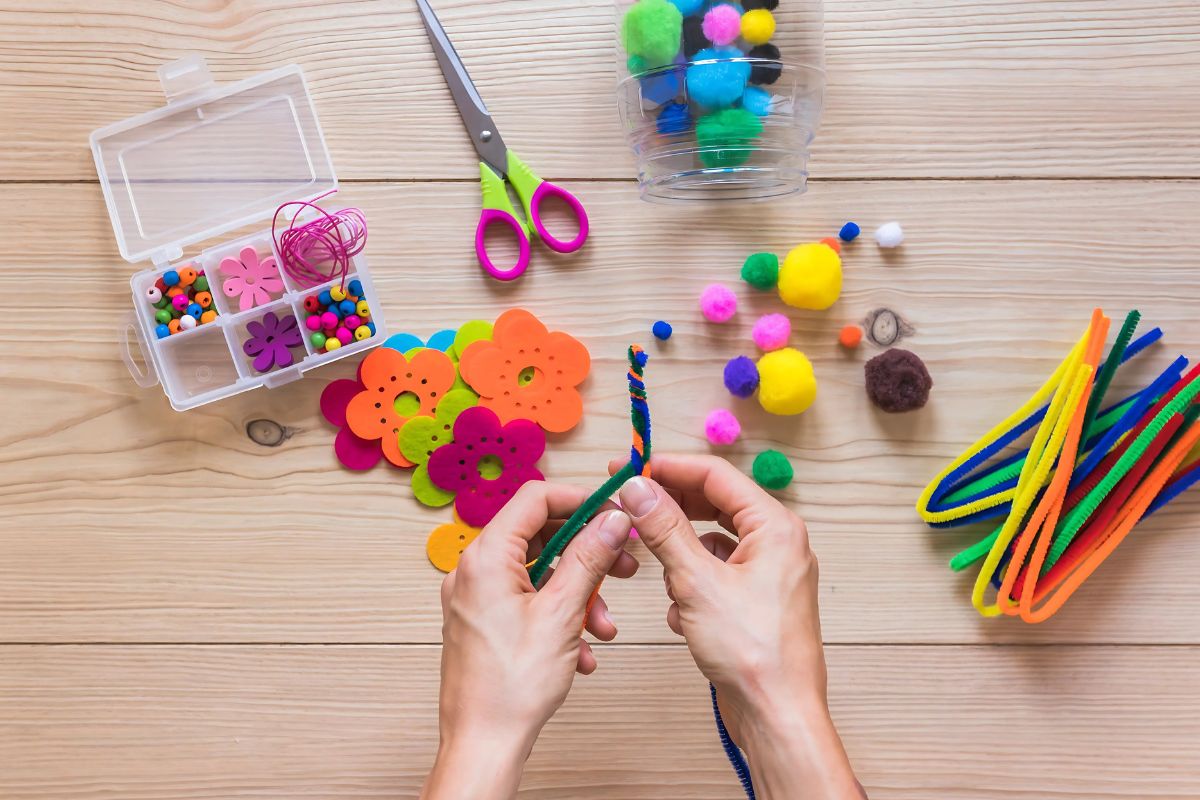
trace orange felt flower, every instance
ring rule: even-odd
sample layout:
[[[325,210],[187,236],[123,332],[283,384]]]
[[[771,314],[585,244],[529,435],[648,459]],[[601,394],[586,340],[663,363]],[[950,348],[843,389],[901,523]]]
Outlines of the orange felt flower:
[[[432,532],[427,542],[427,554],[430,561],[438,570],[448,573],[456,569],[463,552],[481,533],[481,529],[472,527],[466,524],[455,513],[453,522],[441,525]]]
[[[399,431],[410,418],[418,416],[434,416],[437,404],[453,385],[456,374],[454,364],[444,352],[433,350],[422,350],[409,359],[400,352],[387,348],[378,348],[365,358],[359,369],[359,380],[364,388],[349,403],[346,410],[346,420],[351,431],[361,439],[381,441],[383,456],[396,466],[411,467],[413,463],[402,455],[399,444]]]
[[[459,366],[460,374],[480,396],[480,404],[496,413],[503,425],[518,418],[532,420],[549,432],[561,433],[572,429],[582,418],[582,399],[576,387],[586,378],[590,369],[590,357],[586,348],[577,340],[561,331],[550,332],[533,314],[521,309],[513,309],[503,314],[494,325],[493,339],[474,342],[463,352]]]

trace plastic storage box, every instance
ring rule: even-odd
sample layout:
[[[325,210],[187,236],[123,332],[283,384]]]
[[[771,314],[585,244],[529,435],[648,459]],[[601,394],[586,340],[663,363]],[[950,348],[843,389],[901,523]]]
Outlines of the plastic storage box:
[[[152,266],[132,276],[133,314],[121,334],[122,355],[136,382],[146,388],[160,382],[174,409],[187,410],[261,386],[271,388],[290,383],[309,370],[376,346],[387,338],[386,325],[364,256],[355,256],[345,281],[359,280],[370,310],[373,335],[328,352],[318,352],[305,325],[304,299],[343,281],[301,287],[281,268],[282,287],[252,293],[255,305],[243,311],[242,297],[223,275],[221,265],[252,247],[255,260],[278,259],[269,226],[277,208],[285,202],[316,199],[337,187],[335,173],[300,66],[292,65],[224,86],[215,85],[203,57],[193,56],[161,66],[158,72],[168,101],[167,106],[94,131],[90,139],[100,181],[121,255],[131,263],[147,262]],[[210,289],[204,299],[217,315],[204,324],[159,339],[157,309],[146,296],[165,274],[203,272]],[[289,317],[294,317],[301,334],[299,346],[289,348],[291,365],[260,371],[244,346],[250,337]],[[256,223],[264,223],[264,230],[230,241],[221,241],[221,235]],[[195,259],[182,259],[183,248],[198,243],[208,245]],[[132,351],[134,343],[141,348],[145,370],[139,368]]]

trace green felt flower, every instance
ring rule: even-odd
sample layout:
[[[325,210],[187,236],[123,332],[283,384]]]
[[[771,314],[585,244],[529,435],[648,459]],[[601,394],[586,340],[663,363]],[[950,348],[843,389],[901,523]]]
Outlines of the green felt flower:
[[[399,436],[400,449],[403,456],[417,465],[412,477],[412,489],[417,500],[426,506],[441,507],[450,504],[454,499],[454,494],[438,487],[430,479],[427,466],[429,458],[435,450],[453,441],[453,425],[461,413],[477,404],[478,398],[470,389],[455,389],[448,391],[437,405],[434,417],[412,417],[401,429]]]

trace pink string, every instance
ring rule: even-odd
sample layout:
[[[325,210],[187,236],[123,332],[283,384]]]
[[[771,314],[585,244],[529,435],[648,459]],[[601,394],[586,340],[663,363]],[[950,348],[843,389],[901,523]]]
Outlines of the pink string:
[[[364,250],[368,232],[364,213],[359,208],[346,208],[330,213],[314,203],[336,193],[335,189],[310,201],[288,201],[277,208],[272,223],[272,234],[284,271],[301,287],[308,288],[340,277],[343,287],[350,270],[350,259]],[[286,230],[277,231],[280,216],[290,207],[297,207]],[[300,216],[310,210],[316,213],[317,217],[304,224],[296,225]]]

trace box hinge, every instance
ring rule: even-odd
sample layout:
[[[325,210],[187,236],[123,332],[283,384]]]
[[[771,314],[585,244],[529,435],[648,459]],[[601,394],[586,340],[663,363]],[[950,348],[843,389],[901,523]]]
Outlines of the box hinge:
[[[174,103],[196,92],[209,88],[215,84],[205,58],[199,55],[189,55],[177,60],[163,64],[158,68],[157,72],[165,94],[169,103]]]

